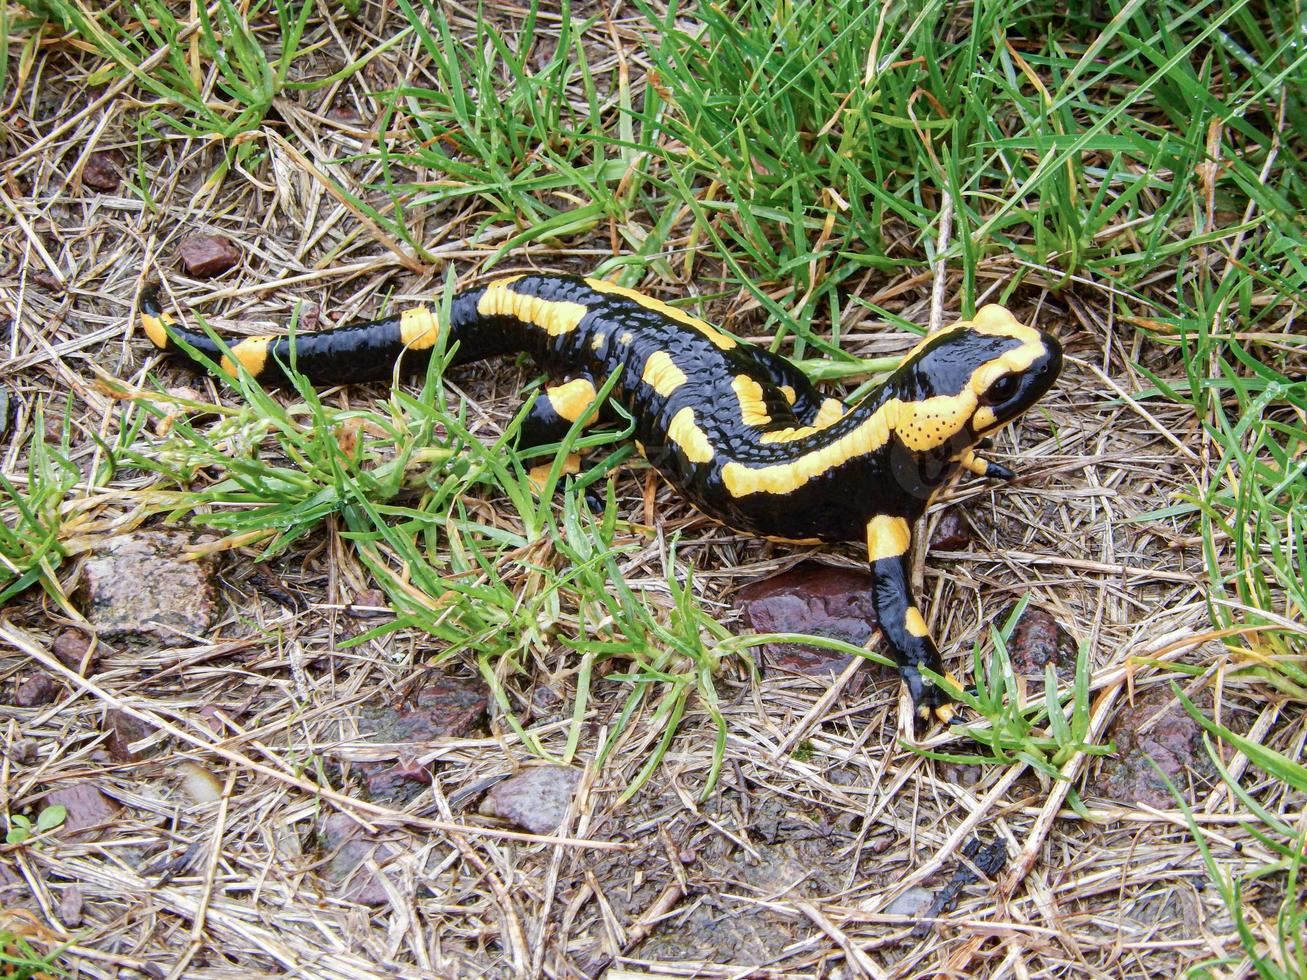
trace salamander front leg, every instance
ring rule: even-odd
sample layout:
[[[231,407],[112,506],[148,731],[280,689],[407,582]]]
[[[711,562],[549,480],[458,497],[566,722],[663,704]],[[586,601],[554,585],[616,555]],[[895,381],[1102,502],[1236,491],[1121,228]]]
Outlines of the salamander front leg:
[[[1006,480],[1015,479],[1015,473],[1007,467],[985,459],[980,456],[974,451],[969,450],[961,458],[961,466],[977,476],[984,478]]]
[[[918,717],[924,720],[935,718],[946,723],[954,716],[950,700],[944,692],[921,675],[921,668],[925,667],[939,674],[945,673],[936,647],[911,594],[908,564],[912,533],[907,521],[900,517],[877,516],[867,524],[867,546],[873,581],[873,600],[883,637],[890,652],[899,665],[900,674],[909,691]]]

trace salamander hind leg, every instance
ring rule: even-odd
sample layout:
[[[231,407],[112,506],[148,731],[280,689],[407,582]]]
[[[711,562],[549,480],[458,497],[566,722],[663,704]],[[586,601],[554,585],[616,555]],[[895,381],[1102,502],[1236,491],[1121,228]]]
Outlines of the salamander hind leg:
[[[547,385],[537,397],[521,427],[518,440],[519,449],[525,450],[560,442],[567,434],[573,425],[593,404],[597,396],[594,384],[588,377],[580,377],[558,384]],[[543,488],[553,464],[553,460],[545,460],[530,468],[528,477],[537,490]],[[578,473],[581,466],[579,453],[570,453],[564,465],[563,473]]]
[[[868,523],[866,531],[868,554],[873,580],[873,602],[887,647],[899,666],[900,674],[909,691],[918,717],[923,720],[937,719],[945,723],[952,718],[954,710],[946,693],[922,675],[920,668],[924,667],[945,676],[939,654],[912,596],[908,564],[911,541],[910,526],[905,518],[892,516],[876,516]]]

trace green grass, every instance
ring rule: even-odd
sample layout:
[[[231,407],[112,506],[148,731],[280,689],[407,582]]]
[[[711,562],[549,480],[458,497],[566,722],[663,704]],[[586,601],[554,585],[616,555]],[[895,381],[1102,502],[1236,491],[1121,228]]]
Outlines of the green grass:
[[[1307,826],[1298,814],[1273,812],[1252,796],[1230,772],[1211,740],[1207,741],[1208,752],[1223,781],[1251,818],[1243,827],[1277,859],[1241,875],[1230,874],[1217,862],[1182,795],[1167,781],[1187,819],[1202,854],[1209,875],[1233,921],[1250,965],[1266,980],[1288,980],[1307,976],[1307,837]],[[1176,693],[1192,717],[1214,738],[1220,739],[1292,791],[1307,793],[1307,768],[1298,761],[1243,736],[1209,719],[1175,687]],[[1263,880],[1283,880],[1283,896],[1268,939],[1255,933],[1244,901],[1249,887]],[[1227,975],[1217,969],[1236,965],[1228,960],[1199,965],[1192,974],[1203,977]]]
[[[44,406],[39,402],[33,414],[32,430],[24,440],[25,473],[13,479],[0,472],[0,605],[37,583],[57,602],[67,605],[55,573],[67,554],[62,538],[65,525],[65,506],[83,480],[83,475],[71,458],[70,427],[63,426],[59,442],[52,445],[47,436]]]
[[[57,949],[48,953],[39,953],[25,936],[0,928],[0,967],[6,980],[30,980],[35,977],[70,976],[69,972],[58,962],[63,950]]]
[[[247,167],[262,150],[261,140],[253,138],[271,111],[275,100],[289,92],[323,89],[346,79],[401,38],[397,37],[336,71],[305,80],[293,79],[292,68],[314,52],[303,44],[305,27],[317,8],[311,0],[261,0],[239,5],[230,0],[195,4],[196,19],[191,22],[183,9],[162,0],[137,0],[131,4],[92,5],[80,0],[24,0],[32,19],[20,25],[0,19],[0,30],[13,31],[16,26],[35,32],[46,26],[68,32],[93,46],[105,61],[85,82],[96,87],[130,74],[141,91],[156,101],[136,117],[141,137],[159,139],[174,133],[216,140],[224,152],[209,179],[215,191],[233,162]],[[140,191],[149,198],[143,181]]]

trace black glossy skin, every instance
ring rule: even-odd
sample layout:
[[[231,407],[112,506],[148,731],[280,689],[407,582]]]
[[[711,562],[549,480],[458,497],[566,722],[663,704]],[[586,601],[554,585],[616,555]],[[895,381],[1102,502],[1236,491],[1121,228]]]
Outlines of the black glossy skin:
[[[457,345],[456,364],[519,351],[529,352],[546,372],[559,379],[589,378],[598,389],[615,370],[622,372],[612,392],[637,421],[635,437],[648,461],[703,512],[736,529],[790,540],[865,541],[869,522],[878,516],[902,518],[909,526],[924,512],[932,495],[958,472],[965,451],[1032,405],[1057,380],[1062,349],[1051,335],[1027,330],[1025,344],[1043,344],[1030,364],[1012,373],[1011,390],[989,405],[994,423],[981,432],[972,419],[933,446],[914,448],[891,427],[882,443],[869,451],[835,458],[800,485],[781,492],[731,493],[724,475],[726,467],[798,467],[867,424],[890,401],[911,404],[964,397],[978,367],[1023,345],[1020,339],[965,329],[942,331],[923,344],[883,384],[831,425],[794,441],[765,444],[763,433],[813,425],[824,400],[806,377],[782,357],[740,342],[726,349],[699,328],[674,317],[675,311],[652,309],[627,296],[601,291],[581,277],[531,274],[507,285],[514,294],[585,309],[575,327],[552,337],[538,325],[509,314],[486,315],[477,308],[495,283],[462,291],[453,299],[447,345]],[[314,385],[390,379],[399,357],[402,374],[424,370],[430,353],[403,349],[399,316],[296,337],[296,366]],[[916,636],[905,626],[913,606],[905,551],[870,561],[883,633],[919,709],[937,707],[947,699],[920,675],[919,665],[943,673],[938,652],[929,636]],[[694,462],[669,432],[673,418],[687,407],[712,449],[712,459]],[[523,440],[536,445],[556,440],[569,425],[545,397],[538,399]],[[669,355],[685,379],[666,397],[641,380],[648,358],[659,351]],[[733,381],[743,375],[759,384],[769,420],[763,425],[746,425]],[[289,362],[289,343],[276,339],[258,380],[276,383],[284,377],[278,362]],[[171,328],[215,361],[222,354],[206,336]],[[162,316],[153,292],[143,296],[143,311]],[[1010,476],[1009,471],[991,464],[988,476]],[[782,385],[793,389],[792,405],[782,391]]]

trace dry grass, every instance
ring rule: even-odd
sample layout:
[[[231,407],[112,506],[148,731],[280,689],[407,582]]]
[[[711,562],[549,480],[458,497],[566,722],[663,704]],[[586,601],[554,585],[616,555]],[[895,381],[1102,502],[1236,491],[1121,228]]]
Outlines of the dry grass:
[[[828,685],[774,674],[755,681],[735,662],[724,663],[717,688],[728,729],[721,780],[702,803],[717,728],[695,698],[662,765],[631,803],[615,806],[662,732],[646,709],[632,719],[603,767],[589,763],[569,817],[554,839],[522,839],[471,813],[460,791],[535,759],[498,714],[485,735],[422,745],[436,782],[404,808],[365,802],[349,779],[351,764],[397,757],[401,748],[362,740],[360,710],[413,692],[437,669],[475,675],[469,656],[433,669],[424,635],[412,629],[342,650],[363,626],[344,611],[373,581],[333,519],[271,562],[270,574],[308,603],[298,611],[261,591],[248,548],[223,555],[224,618],[212,634],[162,645],[103,644],[88,679],[60,665],[48,650],[69,616],[37,588],[8,603],[0,630],[0,683],[46,670],[63,684],[55,702],[39,708],[4,707],[0,799],[10,812],[36,812],[45,793],[89,780],[122,808],[99,834],[0,846],[0,866],[23,879],[12,893],[44,924],[32,939],[41,950],[68,944],[57,962],[74,976],[306,977],[664,975],[691,976],[1173,976],[1202,961],[1244,956],[1182,813],[1119,805],[1088,790],[1100,761],[1076,755],[1058,784],[1021,765],[979,767],[930,762],[907,750],[897,680],[884,670],[824,701]],[[417,46],[402,42],[329,91],[277,98],[275,122],[248,137],[266,153],[253,174],[206,185],[220,151],[202,139],[174,136],[137,146],[133,123],[141,107],[126,87],[89,108],[83,80],[98,62],[49,34],[11,90],[0,206],[9,219],[0,288],[13,328],[5,352],[11,419],[5,473],[15,474],[41,400],[53,435],[67,415],[72,460],[90,474],[122,427],[125,407],[102,383],[107,377],[144,387],[150,374],[218,400],[233,396],[181,366],[157,364],[131,319],[142,278],[163,271],[183,300],[231,335],[281,323],[296,302],[316,304],[333,323],[440,290],[444,270],[366,222],[319,178],[325,172],[367,201],[376,162],[327,163],[373,145],[366,126],[327,120],[332,106],[376,113],[361,93],[425,71]],[[1218,688],[1220,721],[1296,759],[1304,741],[1303,709],[1241,673],[1211,627],[1209,569],[1192,524],[1139,518],[1213,478],[1214,454],[1189,406],[1132,397],[1151,385],[1135,365],[1180,380],[1181,359],[1117,318],[1108,281],[1078,281],[1054,293],[1057,276],[1027,269],[1013,312],[1063,336],[1070,356],[1062,383],[1001,448],[1019,451],[1020,482],[1012,489],[967,482],[947,494],[977,531],[971,551],[926,562],[923,605],[952,659],[986,635],[995,611],[1026,595],[1089,644],[1094,732],[1102,735],[1142,691],[1178,678],[1186,689]],[[730,625],[732,592],[809,554],[747,539],[707,523],[659,487],[655,536],[627,535],[622,567],[632,588],[667,609],[666,538],[679,530],[678,571],[692,561],[701,602]],[[387,903],[373,909],[342,900],[325,880],[318,834],[328,813],[344,813],[391,846]],[[998,879],[974,885],[924,939],[889,904],[911,887],[942,887],[973,836],[1006,841],[1012,859]],[[529,728],[549,751],[563,751],[577,664],[560,645],[506,681]],[[73,550],[140,524],[155,478],[127,470],[65,507]],[[431,210],[420,233],[432,253],[471,282],[492,250],[517,232],[466,207]],[[1244,825],[1246,810],[1220,783],[1193,787],[1197,827],[1229,875],[1275,860]],[[854,292],[912,322],[957,315],[962,282],[916,269],[865,277]],[[495,362],[454,373],[473,430],[493,438],[516,410],[530,367]],[[612,256],[617,236],[605,222],[589,233],[514,249],[501,268],[587,269]],[[178,241],[199,230],[229,235],[244,251],[244,265],[215,283],[187,282],[173,267]],[[596,78],[620,62],[633,80],[644,77],[633,16],[596,22],[584,40]],[[627,687],[600,683],[592,690],[579,760],[592,759],[611,731]],[[1263,805],[1293,821],[1304,799],[1260,775],[1227,746],[1223,756]],[[372,17],[358,25],[311,23],[309,38],[358,53],[397,28]],[[869,357],[902,350],[907,338],[846,315],[843,348]],[[79,180],[91,152],[117,149],[127,160],[121,192],[95,193]],[[110,757],[103,734],[111,708],[145,724],[134,761]],[[1267,878],[1245,897],[1254,928],[1267,935],[1284,883]],[[622,518],[644,522],[645,472],[626,469],[616,480]],[[731,292],[709,310],[743,336],[754,332],[756,302]],[[995,291],[1016,271],[1013,259],[982,261],[977,291]],[[662,246],[677,257],[699,240],[687,211]],[[208,774],[221,798],[198,803],[185,787],[189,764]],[[329,394],[336,405],[370,404],[386,392],[357,388]],[[852,548],[813,552],[824,563],[859,565]],[[527,589],[527,569],[503,569],[512,589]],[[705,282],[730,273],[701,261],[694,273]],[[59,570],[65,591],[76,588],[76,560]],[[1170,672],[1169,662],[1200,666],[1196,677]],[[148,180],[149,207],[126,183]],[[1066,802],[1076,784],[1090,818]],[[221,708],[218,735],[202,709]],[[1165,297],[1164,280],[1141,293]]]

